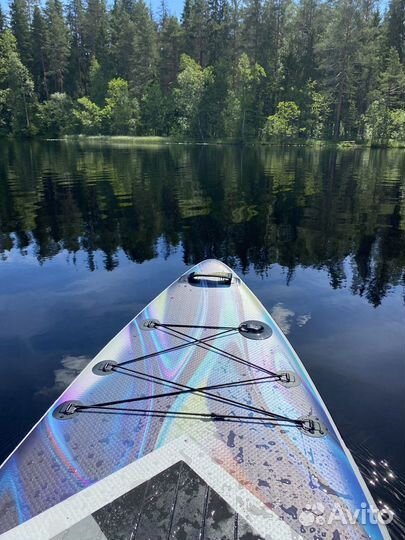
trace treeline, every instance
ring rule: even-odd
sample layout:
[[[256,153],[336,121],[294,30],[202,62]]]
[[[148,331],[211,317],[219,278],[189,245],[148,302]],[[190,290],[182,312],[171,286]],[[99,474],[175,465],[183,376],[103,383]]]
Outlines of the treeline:
[[[377,144],[405,143],[405,0],[391,0],[383,15],[374,0],[298,0],[185,0],[181,21],[169,13],[163,0],[155,19],[143,0],[116,0],[109,10],[104,0],[69,0],[65,5],[58,0],[48,0],[43,8],[31,0],[11,0],[7,17],[0,10],[0,133],[13,135],[58,137],[67,134],[122,134],[171,136],[183,140],[206,140],[223,138],[237,140],[337,139],[370,141]]]

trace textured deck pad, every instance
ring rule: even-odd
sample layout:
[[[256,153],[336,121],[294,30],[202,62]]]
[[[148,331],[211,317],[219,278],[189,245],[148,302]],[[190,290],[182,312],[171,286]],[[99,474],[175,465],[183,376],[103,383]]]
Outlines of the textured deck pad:
[[[92,515],[107,540],[172,540],[180,538],[219,540],[229,539],[236,540],[262,540],[237,513],[184,462],[178,462],[152,479],[118,498]],[[78,540],[73,535],[71,540]]]
[[[258,422],[225,422],[164,416],[159,418],[129,414],[134,408],[172,412],[230,415],[251,414],[232,404],[195,394],[178,395],[121,405],[122,411],[83,411],[68,420],[58,420],[52,416],[53,407],[44,417],[3,466],[0,475],[0,532],[6,531],[67,499],[107,476],[138,460],[142,468],[142,458],[176,440],[188,437],[220,471],[216,489],[220,497],[229,500],[227,477],[232,477],[239,484],[241,497],[256,501],[262,513],[258,532],[266,538],[380,539],[388,535],[376,524],[342,523],[342,519],[329,519],[338,507],[345,514],[372,504],[371,497],[308,375],[286,339],[270,316],[250,290],[232,273],[232,285],[204,281],[190,284],[184,276],[170,286],[122,330],[99,354],[62,395],[58,403],[76,400],[86,405],[160,394],[171,390],[157,383],[157,377],[195,388],[263,377],[263,372],[229,359],[231,354],[274,372],[294,372],[300,380],[299,386],[287,387],[276,381],[211,391],[216,395],[293,419],[310,415],[318,417],[327,430],[327,436],[316,438],[307,436],[298,427]],[[153,319],[169,325],[193,325],[236,328],[245,320],[256,320],[267,323],[273,334],[265,340],[248,339],[236,330],[219,336],[203,346],[184,345],[186,341],[205,338],[220,331],[203,328],[172,329],[168,328],[143,329],[143,321]],[[119,371],[102,377],[91,370],[99,361],[110,360],[120,363],[168,349],[174,350],[125,365],[138,373]],[[199,273],[232,272],[219,261],[204,261],[191,270]],[[244,518],[251,524],[257,524],[258,520],[247,504]],[[227,351],[223,355],[211,346]]]

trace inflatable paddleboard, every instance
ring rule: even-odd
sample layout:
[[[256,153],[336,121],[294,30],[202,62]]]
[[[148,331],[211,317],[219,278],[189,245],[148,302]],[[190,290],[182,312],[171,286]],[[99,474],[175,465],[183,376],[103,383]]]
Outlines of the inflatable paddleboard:
[[[369,491],[311,379],[283,333],[253,293],[233,271],[221,262],[209,259],[193,267],[158,296],[121,331],[112,340],[77,377],[0,468],[0,539],[5,540],[62,540],[229,539],[273,539],[344,540],[389,538]]]

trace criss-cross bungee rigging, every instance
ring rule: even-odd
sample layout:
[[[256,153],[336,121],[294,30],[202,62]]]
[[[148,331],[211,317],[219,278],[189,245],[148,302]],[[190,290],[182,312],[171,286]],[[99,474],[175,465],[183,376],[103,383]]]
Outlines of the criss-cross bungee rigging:
[[[183,343],[119,363],[111,360],[101,361],[92,368],[94,374],[101,376],[115,374],[125,374],[140,380],[172,388],[173,391],[99,403],[86,404],[76,401],[65,402],[56,407],[53,413],[54,417],[61,420],[69,419],[84,413],[122,414],[145,417],[197,419],[195,420],[247,423],[255,423],[296,427],[309,436],[323,436],[327,431],[316,418],[310,416],[294,419],[219,395],[211,393],[216,390],[275,382],[287,387],[297,386],[300,382],[295,373],[287,371],[283,372],[273,372],[246,359],[213,345],[211,341],[219,338],[228,337],[234,333],[239,333],[248,339],[259,340],[266,339],[272,335],[272,329],[262,321],[245,321],[237,327],[194,325],[163,323],[156,320],[143,320],[142,330],[160,331],[183,340]],[[237,363],[264,373],[263,377],[234,381],[195,388],[181,383],[129,368],[130,365],[165,354],[175,352],[190,346],[196,346],[224,357]],[[235,414],[188,412],[153,409],[123,407],[123,405],[139,403],[155,399],[179,396],[193,394],[224,404],[231,405],[247,412],[247,414]],[[182,331],[184,329],[216,330],[217,332],[201,338],[196,338]]]

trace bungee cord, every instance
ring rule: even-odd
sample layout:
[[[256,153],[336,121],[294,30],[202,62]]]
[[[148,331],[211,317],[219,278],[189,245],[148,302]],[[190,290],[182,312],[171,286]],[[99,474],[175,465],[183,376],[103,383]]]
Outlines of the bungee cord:
[[[184,341],[180,344],[119,363],[112,361],[104,361],[93,367],[93,372],[99,375],[124,374],[149,383],[153,383],[171,388],[173,390],[154,394],[90,404],[83,404],[79,402],[68,402],[60,404],[54,411],[55,418],[64,419],[85,413],[96,414],[121,414],[144,417],[169,418],[177,418],[206,421],[232,422],[290,426],[297,427],[312,436],[323,436],[327,430],[313,417],[291,418],[221,395],[216,395],[213,391],[236,388],[274,382],[279,382],[286,385],[293,384],[290,372],[276,373],[214,345],[210,341],[229,336],[236,332],[252,332],[258,334],[264,326],[256,321],[249,321],[237,327],[171,324],[152,320],[143,322],[143,330],[157,330]],[[194,387],[127,367],[128,365],[180,350],[193,345],[217,354],[246,367],[265,373],[262,377],[209,385],[201,387]],[[122,407],[126,405],[164,398],[178,397],[187,394],[200,396],[212,401],[237,408],[248,412],[244,414],[211,412],[210,413]],[[187,328],[210,330],[220,331],[198,339],[180,330]],[[249,323],[252,323],[253,330],[249,329]],[[252,339],[261,339],[253,336]]]

